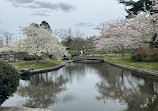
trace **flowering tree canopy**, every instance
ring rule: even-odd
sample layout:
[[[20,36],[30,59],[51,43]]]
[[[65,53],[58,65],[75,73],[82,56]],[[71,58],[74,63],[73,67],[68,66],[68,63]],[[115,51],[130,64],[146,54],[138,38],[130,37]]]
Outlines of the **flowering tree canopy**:
[[[30,26],[22,28],[21,30],[23,35],[27,36],[26,37],[26,39],[21,40],[8,47],[4,48],[3,47],[0,51],[9,51],[22,52],[26,52],[31,55],[36,55],[40,56],[45,53],[48,54],[53,54],[58,59],[62,59],[62,58],[65,54],[67,57],[68,53],[66,50],[66,47],[63,46],[59,44],[58,43],[55,37],[52,37],[52,35],[51,31],[45,29],[41,27],[37,27],[33,25],[30,25]]]
[[[145,3],[144,1],[144,12],[137,14],[139,15],[134,15],[133,13],[134,18],[131,19],[127,22],[131,25],[129,25],[133,30],[137,31],[143,35],[144,42],[148,43],[150,44],[150,48],[158,48],[158,44],[157,41],[156,41],[158,37],[157,38],[158,34],[158,14],[156,13],[150,12],[152,11],[147,10]],[[148,0],[152,2],[153,2],[152,9],[156,11],[157,13],[158,11],[158,0]]]
[[[98,50],[105,49],[117,49],[121,52],[122,56],[122,60],[123,58],[124,52],[126,48],[134,48],[139,47],[143,45],[142,39],[140,38],[142,38],[142,34],[137,31],[134,30],[128,26],[130,24],[125,20],[120,20],[122,21],[118,21],[114,23],[104,25],[103,29],[102,27],[96,29],[101,30],[101,34],[99,39],[95,41],[96,47]]]
[[[158,48],[158,41],[157,43],[158,37],[158,15],[157,13],[153,13],[148,10],[147,9],[144,1],[144,12],[138,13],[140,14],[135,15],[132,13],[131,13],[134,18],[130,19],[125,19],[121,21],[109,24],[104,24],[102,28],[98,27],[96,29],[100,30],[100,37],[96,42],[95,40],[96,48],[99,50],[104,49],[108,49],[117,48],[122,54],[123,56],[124,52],[124,49],[127,48],[135,48],[146,45],[145,43],[149,43],[150,44],[150,48]],[[152,8],[154,11],[158,12],[158,0],[148,0],[151,1],[153,3]]]

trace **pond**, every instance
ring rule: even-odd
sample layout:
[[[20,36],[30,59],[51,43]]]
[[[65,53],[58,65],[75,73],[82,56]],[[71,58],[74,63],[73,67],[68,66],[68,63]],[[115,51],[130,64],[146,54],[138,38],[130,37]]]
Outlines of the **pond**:
[[[42,74],[30,76],[28,77],[22,78],[16,92],[8,99],[1,106],[18,106],[38,108],[42,108],[51,110],[56,111],[121,111],[158,111],[158,80],[145,77],[138,76],[129,72],[105,63],[95,64],[70,63],[65,66],[57,71],[50,72]]]

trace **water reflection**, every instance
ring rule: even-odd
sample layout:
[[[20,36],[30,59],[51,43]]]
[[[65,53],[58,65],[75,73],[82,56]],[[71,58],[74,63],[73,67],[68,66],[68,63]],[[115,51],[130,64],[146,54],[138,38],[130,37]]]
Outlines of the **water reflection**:
[[[48,74],[45,74],[41,75],[35,75],[30,77],[29,83],[25,85],[23,84],[20,85],[18,89],[17,94],[23,97],[27,97],[28,98],[25,104],[23,104],[23,106],[28,107],[33,107],[33,108],[37,107],[41,108],[45,108],[54,103],[55,103],[56,97],[57,94],[64,90],[65,90],[66,87],[63,85],[66,84],[68,81],[68,79],[64,79],[62,75],[55,78],[51,77],[48,76]]]
[[[103,111],[120,111],[118,110],[125,111],[158,111],[158,80],[151,79],[144,77],[138,76],[132,73],[110,65],[102,63],[103,64],[89,64],[71,63],[57,71],[50,72],[45,74],[35,75],[22,79],[15,95],[12,99],[8,99],[2,106],[13,105],[14,102],[16,106],[37,107],[49,109],[55,111]],[[19,106],[19,101],[22,102]],[[19,100],[16,98],[20,98]]]
[[[127,111],[157,111],[158,109],[158,105],[157,107],[158,101],[157,96],[158,98],[158,92],[157,94],[158,86],[157,88],[158,81],[151,79],[143,77],[138,77],[140,76],[133,75],[129,72],[116,67],[110,66],[112,65],[107,65],[107,69],[104,71],[106,72],[105,74],[101,73],[99,73],[103,80],[96,84],[96,85],[100,94],[95,98],[99,101],[103,101],[106,105],[106,100],[109,99],[115,100],[119,100],[121,104],[126,104],[127,106],[128,107],[124,110]],[[107,75],[108,72],[109,77],[105,76]]]
[[[67,65],[67,67],[65,67],[64,74],[66,76],[69,78],[70,82],[72,82],[74,77],[77,77],[78,80],[86,76],[84,75],[87,73],[85,73],[87,69],[86,64],[75,63],[77,64],[72,63],[72,64]]]

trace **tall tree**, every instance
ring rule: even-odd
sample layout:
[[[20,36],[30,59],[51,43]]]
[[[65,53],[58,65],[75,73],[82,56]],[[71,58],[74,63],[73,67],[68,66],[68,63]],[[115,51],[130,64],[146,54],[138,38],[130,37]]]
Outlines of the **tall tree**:
[[[23,35],[27,36],[26,37],[26,39],[24,39],[15,43],[16,44],[11,45],[8,47],[3,49],[3,47],[0,51],[4,51],[8,50],[9,51],[22,52],[26,52],[31,55],[36,55],[36,57],[44,54],[52,54],[58,59],[62,59],[64,55],[68,56],[68,52],[67,52],[65,47],[59,44],[58,43],[55,37],[53,37],[51,31],[49,31],[43,28],[42,27],[38,28],[32,25],[28,26],[21,29]],[[36,58],[36,59],[38,63],[38,59]]]
[[[0,37],[0,48],[3,47],[3,43],[4,45],[3,41],[3,37]]]
[[[42,21],[40,25],[38,26],[42,27],[47,30],[51,30],[51,28],[49,24],[45,21]]]
[[[73,35],[72,29],[70,27],[67,31],[67,37],[65,39],[65,46],[69,47],[72,41]]]
[[[64,42],[65,39],[67,35],[67,30],[65,29],[57,29],[53,31],[54,36],[59,38],[60,39],[61,39],[62,44],[65,45]]]
[[[3,32],[2,36],[5,44],[6,46],[10,45],[11,41],[12,43],[13,38],[13,34],[12,34],[8,32]]]
[[[132,8],[127,9],[127,13],[128,11],[129,13],[128,17],[134,17],[134,18],[130,20],[131,27],[135,30],[136,30],[141,33],[142,33],[142,34],[146,40],[145,42],[150,44],[150,48],[158,48],[158,41],[157,43],[158,37],[158,26],[157,28],[158,24],[158,1],[156,0],[140,0],[136,2],[135,2],[132,0],[129,1],[125,0],[119,0],[121,4],[122,3],[125,4],[127,6],[131,6]],[[146,39],[147,37],[148,39],[148,40]],[[140,13],[141,12],[143,13]]]
[[[137,31],[132,29],[133,28],[128,27],[128,22],[125,21],[127,20],[121,20],[123,21],[118,21],[114,23],[110,24],[107,24],[106,28],[102,27],[97,29],[100,30],[102,33],[102,30],[104,30],[102,34],[104,35],[100,35],[101,39],[100,37],[99,39],[95,41],[96,47],[99,50],[106,49],[110,50],[108,49],[118,49],[120,51],[121,55],[121,60],[125,59],[124,58],[125,49],[130,48],[134,48],[139,47],[140,44],[141,46],[142,40],[141,38],[140,38],[142,34]]]
[[[126,18],[132,18],[134,13],[134,15],[136,15],[141,12],[144,11],[142,12],[146,11],[144,9],[144,4],[145,2],[146,9],[153,13],[154,12],[156,12],[153,8],[152,6],[156,3],[152,0],[140,0],[136,1],[132,0],[118,0],[120,4],[121,3],[125,5],[126,6],[131,8],[127,8],[125,9],[128,15],[127,14]]]
[[[39,24],[35,23],[31,23],[32,26],[39,28],[40,27]]]
[[[53,31],[53,34],[58,37],[62,40],[62,44],[65,46],[69,47],[72,41],[74,36],[73,32],[71,28],[67,28],[69,29],[57,29]]]

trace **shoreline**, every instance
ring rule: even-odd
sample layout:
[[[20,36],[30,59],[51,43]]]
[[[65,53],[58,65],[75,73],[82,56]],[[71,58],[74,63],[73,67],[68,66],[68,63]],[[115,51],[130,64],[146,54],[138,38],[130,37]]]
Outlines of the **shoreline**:
[[[124,70],[130,71],[136,75],[143,76],[151,78],[156,79],[158,78],[158,72],[144,69],[138,69],[134,67],[130,66],[126,66],[121,64],[114,63],[103,59],[99,59],[105,62],[103,63],[106,63],[112,65],[116,67],[122,68]],[[67,61],[62,63],[59,65],[54,67],[42,69],[29,71],[31,72],[27,74],[22,74],[21,72],[20,76],[24,76],[36,74],[43,73],[51,71],[54,71],[59,69],[63,67],[68,63],[74,62],[76,60],[70,60],[72,61]],[[3,111],[15,111],[13,110],[22,111],[26,111],[24,110],[31,111],[52,111],[50,110],[49,110],[37,108],[21,107],[0,107],[0,111],[2,110]]]
[[[74,62],[72,61],[74,60],[70,61],[69,61],[62,63],[61,64],[54,67],[46,68],[45,69],[33,70],[27,73],[23,72],[25,73],[20,73],[19,72],[20,76],[25,76],[32,75],[36,74],[43,73],[51,71],[54,71],[59,69],[63,67],[68,63]],[[52,111],[50,110],[38,108],[34,108],[24,107],[13,107],[15,106],[1,107],[0,105],[0,111]]]
[[[98,59],[103,61],[104,61],[104,62],[117,67],[122,68],[122,69],[131,71],[131,72],[136,74],[137,75],[144,76],[156,79],[158,78],[158,72],[150,70],[145,69],[143,68],[139,69],[135,67],[129,66],[128,64],[128,66],[121,64],[119,64],[105,60],[106,59]],[[31,70],[28,72],[19,72],[20,76],[25,76],[37,74],[42,73],[51,72],[49,71],[54,71],[58,70],[63,67],[68,63],[75,62],[75,60],[70,60],[72,61],[67,61],[63,63],[61,63],[61,64],[54,67],[47,68],[43,69]]]
[[[34,70],[30,70],[22,72],[19,72],[20,76],[25,76],[32,75],[36,74],[49,72],[52,71],[58,70],[63,67],[68,63],[74,62],[72,61],[68,61],[63,63],[62,63],[59,65],[53,67],[41,69]]]
[[[0,107],[0,111],[52,111],[50,110],[37,108],[33,108],[23,107]]]
[[[155,79],[157,79],[158,77],[158,72],[150,70],[144,69],[145,68],[138,69],[135,67],[130,66],[126,66],[121,64],[114,63],[106,60],[104,60],[104,62],[114,66],[117,67],[121,68],[125,70],[130,71],[135,74],[141,76],[149,77]]]

